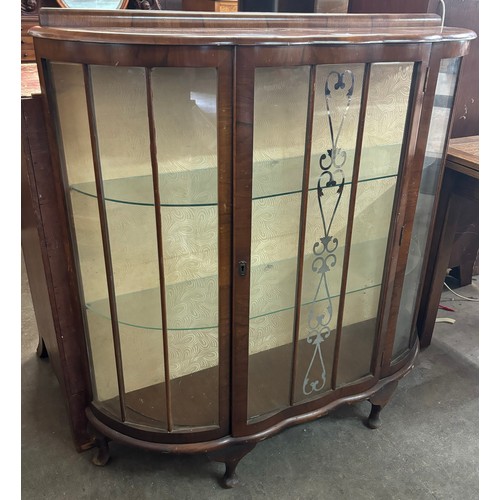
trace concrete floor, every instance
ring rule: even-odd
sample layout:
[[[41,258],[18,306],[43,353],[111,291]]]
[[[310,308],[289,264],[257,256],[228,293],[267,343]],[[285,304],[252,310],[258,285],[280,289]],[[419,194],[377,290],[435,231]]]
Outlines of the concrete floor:
[[[36,357],[37,332],[26,275],[23,268],[22,279],[22,440],[21,491],[23,499],[135,499],[283,499],[416,500],[425,499],[468,500],[478,498],[478,436],[479,420],[478,303],[460,300],[450,292],[444,292],[442,302],[457,308],[455,313],[440,311],[439,315],[456,318],[455,324],[437,324],[431,346],[421,353],[413,371],[401,381],[394,397],[382,413],[383,425],[379,430],[369,430],[361,421],[369,414],[370,405],[366,402],[343,408],[317,421],[289,429],[261,443],[239,463],[238,472],[241,482],[235,490],[223,490],[217,482],[225,467],[221,464],[210,462],[203,456],[177,456],[150,453],[111,442],[112,459],[106,467],[99,468],[91,464],[92,451],[77,453],[73,447],[64,406],[57,382],[49,363]],[[456,291],[468,296],[478,297],[479,280],[476,276],[472,284]]]

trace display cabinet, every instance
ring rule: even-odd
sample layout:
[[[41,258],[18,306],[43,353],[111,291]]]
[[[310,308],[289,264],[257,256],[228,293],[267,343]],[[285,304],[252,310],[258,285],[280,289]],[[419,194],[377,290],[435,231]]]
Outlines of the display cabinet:
[[[91,427],[98,450],[94,463],[107,463],[109,439],[167,453],[204,453],[227,465],[223,485],[234,486],[236,463],[260,441],[290,426],[320,417],[339,405],[369,399],[373,407],[367,425],[374,428],[399,379],[412,368],[419,344],[414,334],[415,295],[423,259],[422,240],[433,212],[433,194],[428,190],[441,167],[460,64],[474,33],[442,27],[439,16],[381,15],[208,14],[116,11],[86,12],[45,9],[40,12],[40,26],[32,29],[42,88],[52,162],[54,211],[44,224],[58,227],[60,260],[48,264],[64,267],[66,293],[51,293],[56,325],[57,345],[49,355],[59,357],[71,346],[78,361],[66,362],[72,381],[80,385],[80,407]]]

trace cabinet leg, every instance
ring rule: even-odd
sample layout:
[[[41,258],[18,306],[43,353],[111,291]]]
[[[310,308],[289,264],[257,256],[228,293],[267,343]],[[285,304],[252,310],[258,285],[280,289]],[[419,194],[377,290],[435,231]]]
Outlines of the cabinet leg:
[[[109,448],[108,443],[108,439],[103,435],[97,431],[93,430],[94,440],[97,449],[92,459],[92,463],[97,466],[105,466],[109,462],[110,456]]]
[[[43,339],[40,334],[39,336],[39,340],[37,348],[36,353],[38,357],[43,359],[48,357],[48,353]]]
[[[381,426],[380,413],[382,409],[382,406],[378,405],[376,405],[372,403],[371,411],[367,421],[367,426],[372,429],[376,429],[380,427]]]
[[[233,488],[239,483],[239,479],[236,473],[236,468],[241,459],[256,447],[256,443],[248,443],[241,445],[236,445],[232,447],[218,451],[209,453],[208,456],[210,460],[224,463],[226,467],[224,475],[221,480],[221,483],[224,488]]]
[[[389,401],[393,394],[398,384],[398,381],[394,381],[387,384],[377,392],[369,398],[370,403],[372,404],[371,411],[366,423],[367,426],[372,429],[376,429],[381,426],[380,413],[381,411]]]

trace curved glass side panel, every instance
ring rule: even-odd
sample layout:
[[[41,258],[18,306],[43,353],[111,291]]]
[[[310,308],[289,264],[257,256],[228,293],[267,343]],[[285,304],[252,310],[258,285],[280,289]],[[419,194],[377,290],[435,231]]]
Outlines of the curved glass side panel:
[[[435,202],[436,193],[442,165],[445,154],[445,146],[454,99],[457,77],[460,65],[460,58],[445,59],[441,62],[430,125],[418,198],[402,294],[398,316],[392,358],[395,359],[409,349],[416,304],[424,259]]]
[[[78,259],[78,266],[80,273],[80,286],[83,303],[99,299],[106,314],[100,315],[87,312],[84,316],[86,327],[94,400],[114,416],[120,419],[119,391],[115,358],[115,353],[110,316],[110,310],[99,213],[97,198],[82,196],[70,188],[67,197],[71,212],[71,220]],[[60,154],[68,186],[82,182],[95,184],[92,153],[83,69],[80,64],[50,63],[48,66],[52,90],[51,95],[57,111]]]

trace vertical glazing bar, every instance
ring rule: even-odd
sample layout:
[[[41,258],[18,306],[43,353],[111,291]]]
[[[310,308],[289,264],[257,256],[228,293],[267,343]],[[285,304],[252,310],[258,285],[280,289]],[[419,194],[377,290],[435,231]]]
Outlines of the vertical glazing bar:
[[[120,404],[121,419],[125,422],[125,405],[124,394],[125,396],[123,369],[117,311],[111,254],[109,234],[107,221],[99,147],[94,104],[93,88],[91,78],[91,71],[89,65],[83,65],[83,70],[86,100],[94,170],[99,214],[104,256],[109,302],[114,349]]]
[[[293,355],[292,374],[290,392],[290,407],[294,404],[298,356],[298,348],[300,321],[303,266],[306,229],[308,197],[309,193],[308,187],[309,185],[310,167],[312,136],[314,109],[316,73],[316,66],[312,65],[310,69],[309,88],[305,145],[301,204],[299,241],[298,242],[298,254],[297,261],[298,263],[296,285],[294,328]]]
[[[156,137],[156,131],[154,119],[153,102],[153,95],[151,79],[151,69],[146,67],[147,104],[150,146],[155,213],[157,240],[160,292],[162,329],[165,379],[166,407],[166,422],[168,431],[172,431],[173,427],[173,423],[171,401],[170,380],[168,350],[168,337],[166,296],[163,251],[162,225],[161,218],[161,204],[159,183],[158,164]]]
[[[367,107],[369,85],[371,66],[369,63],[365,65],[359,118],[354,159],[351,189],[346,233],[345,250],[342,272],[336,335],[332,374],[332,388],[335,389],[336,385],[338,363],[341,339],[344,308],[348,274],[352,232],[355,209],[355,204],[359,175],[365,119]]]

